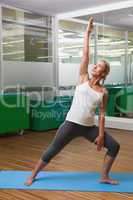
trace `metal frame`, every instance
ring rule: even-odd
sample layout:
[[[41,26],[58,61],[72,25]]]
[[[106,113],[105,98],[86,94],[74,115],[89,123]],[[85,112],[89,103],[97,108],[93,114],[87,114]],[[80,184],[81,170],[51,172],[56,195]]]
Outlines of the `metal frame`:
[[[58,21],[57,17],[54,17],[52,22],[53,36],[53,75],[54,87],[55,85],[57,95],[58,95],[59,81],[59,60],[58,45],[58,40],[59,24],[59,19]]]
[[[3,86],[3,44],[2,29],[2,8],[0,4],[0,92],[2,92]]]
[[[128,31],[125,31],[125,60],[123,61],[125,61],[124,65],[125,63],[124,74],[124,78],[125,86],[127,86],[128,82],[128,75],[129,77],[128,72],[128,64],[129,66],[128,57]]]

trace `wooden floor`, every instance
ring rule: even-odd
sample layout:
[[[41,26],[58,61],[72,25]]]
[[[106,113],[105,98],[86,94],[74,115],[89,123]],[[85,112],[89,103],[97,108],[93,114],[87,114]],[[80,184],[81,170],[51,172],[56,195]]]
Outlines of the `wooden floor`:
[[[15,135],[4,136],[0,137],[0,168],[6,170],[6,169],[15,170],[31,170],[36,162],[39,158],[43,150],[45,150],[50,143],[55,134],[56,130],[51,131],[38,133],[36,132],[25,132],[23,136]],[[64,148],[47,166],[44,170],[53,171],[100,171],[105,151],[97,152],[95,146],[87,141],[83,138],[77,138]],[[91,192],[71,192],[57,191],[23,190],[0,190],[0,200],[81,200],[85,199],[92,200],[127,200],[133,199],[133,194],[123,193],[113,193]],[[121,149],[118,157],[113,167],[113,172],[133,172],[133,132],[111,129],[106,130],[117,139],[121,144]]]

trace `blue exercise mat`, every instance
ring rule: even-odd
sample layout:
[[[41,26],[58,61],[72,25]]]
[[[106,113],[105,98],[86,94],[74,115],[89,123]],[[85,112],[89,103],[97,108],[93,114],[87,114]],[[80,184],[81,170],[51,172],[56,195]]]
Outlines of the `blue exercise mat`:
[[[26,189],[31,190],[29,189],[48,190],[55,190],[74,191],[78,191],[99,192],[124,192],[133,193],[133,173],[112,173],[111,176],[113,179],[117,179],[120,181],[119,185],[101,184],[99,183],[100,173],[96,172],[55,172],[41,171],[38,175],[35,182],[30,186],[25,186],[24,183],[29,175],[31,175],[31,171],[22,171],[8,170],[6,171],[0,171],[0,189]]]

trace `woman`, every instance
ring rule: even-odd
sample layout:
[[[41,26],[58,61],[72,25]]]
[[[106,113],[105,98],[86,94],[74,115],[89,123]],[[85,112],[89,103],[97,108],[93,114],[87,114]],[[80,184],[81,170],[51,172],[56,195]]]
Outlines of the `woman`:
[[[28,178],[25,184],[29,186],[32,184],[38,172],[46,166],[54,156],[62,150],[64,146],[70,142],[73,139],[79,136],[83,136],[84,137],[91,142],[94,142],[97,146],[97,150],[100,151],[103,147],[107,148],[107,152],[105,156],[102,170],[100,182],[110,184],[118,184],[118,180],[113,180],[109,177],[109,173],[111,169],[113,163],[119,151],[120,146],[119,143],[108,134],[104,131],[105,113],[105,109],[107,102],[108,97],[108,93],[106,89],[101,85],[101,81],[105,79],[108,74],[110,70],[109,64],[104,60],[99,61],[95,64],[93,69],[91,73],[92,77],[90,79],[89,77],[87,68],[89,63],[89,40],[90,34],[93,29],[93,18],[90,18],[88,24],[85,34],[84,38],[83,57],[80,65],[79,76],[79,81],[76,88],[72,104],[70,109],[67,114],[65,122],[61,125],[57,131],[56,135],[54,139],[48,148],[46,152],[44,152],[42,156],[36,165],[33,171],[32,170],[32,175]],[[95,110],[98,105],[99,107],[99,127],[94,126],[94,120]]]

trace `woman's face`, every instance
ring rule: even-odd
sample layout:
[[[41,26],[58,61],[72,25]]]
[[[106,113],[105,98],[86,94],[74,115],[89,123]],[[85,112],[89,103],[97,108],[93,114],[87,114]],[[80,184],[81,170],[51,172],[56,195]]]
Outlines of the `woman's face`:
[[[91,71],[92,76],[97,77],[101,77],[102,78],[105,74],[105,69],[106,67],[104,62],[102,61],[98,61],[93,67],[92,73]]]

